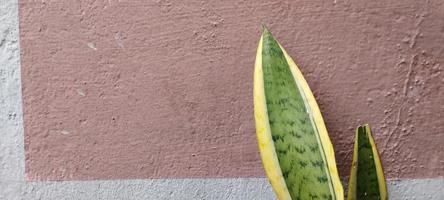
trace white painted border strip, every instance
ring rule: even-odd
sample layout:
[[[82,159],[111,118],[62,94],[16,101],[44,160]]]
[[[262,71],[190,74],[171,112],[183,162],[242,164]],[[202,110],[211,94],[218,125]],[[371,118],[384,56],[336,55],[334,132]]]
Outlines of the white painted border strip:
[[[20,62],[18,19],[18,0],[0,0],[0,181],[19,180],[24,180],[24,144],[22,108]]]
[[[0,0],[0,200],[32,200],[36,199],[49,200],[69,200],[73,199],[92,200],[133,200],[145,199],[152,200],[183,200],[192,199],[221,200],[271,200],[275,198],[270,186],[265,178],[197,179],[164,179],[142,180],[67,181],[59,182],[48,181],[42,182],[29,182],[25,180],[24,171],[24,145],[21,88],[20,76],[18,17],[18,0]],[[444,200],[444,178],[437,179],[409,179],[394,181],[389,181],[388,189],[391,200]]]
[[[151,200],[190,200],[194,199],[217,200],[274,200],[275,198],[273,191],[265,178],[243,178],[233,179],[164,179],[142,180],[124,180],[94,181],[32,182],[21,181],[17,182],[12,181],[4,182],[0,182],[0,199],[17,200],[21,199],[28,200],[34,199],[53,200],[69,200],[73,199],[90,200],[106,199],[107,200],[140,200],[144,199]],[[444,199],[444,179],[416,179],[410,180],[389,181],[388,190],[389,190],[390,200],[440,200]]]
[[[267,181],[262,178],[244,178],[240,179],[164,179],[142,180],[120,180],[98,181],[87,181],[39,182],[12,182],[0,183],[0,199],[16,200],[23,199],[27,200],[32,199],[54,200],[69,199],[94,200],[98,199],[115,200],[140,200],[144,199],[151,200],[189,200],[194,199],[219,200],[270,200],[274,199],[274,195]]]

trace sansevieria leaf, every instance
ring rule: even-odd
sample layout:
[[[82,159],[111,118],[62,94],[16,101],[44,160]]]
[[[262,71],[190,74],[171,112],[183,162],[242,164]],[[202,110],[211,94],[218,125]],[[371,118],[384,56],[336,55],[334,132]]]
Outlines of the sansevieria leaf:
[[[343,200],[343,189],[337,171],[334,151],[318,106],[312,93],[305,79],[295,63],[267,29],[263,28],[262,34],[257,51],[254,76],[254,110],[259,147],[264,168],[267,176],[279,200]]]
[[[348,200],[387,200],[387,191],[386,184],[379,156],[369,125],[364,125],[357,128],[355,138],[353,160],[349,183]]]

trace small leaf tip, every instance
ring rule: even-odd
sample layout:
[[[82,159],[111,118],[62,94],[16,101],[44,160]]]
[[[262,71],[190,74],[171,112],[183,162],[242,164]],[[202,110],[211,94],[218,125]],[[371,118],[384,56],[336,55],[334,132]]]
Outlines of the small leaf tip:
[[[267,26],[263,23],[261,24],[262,30],[262,34],[267,33],[269,33],[269,30]]]
[[[358,128],[364,128],[369,127],[371,126],[367,123],[365,124],[359,125]]]

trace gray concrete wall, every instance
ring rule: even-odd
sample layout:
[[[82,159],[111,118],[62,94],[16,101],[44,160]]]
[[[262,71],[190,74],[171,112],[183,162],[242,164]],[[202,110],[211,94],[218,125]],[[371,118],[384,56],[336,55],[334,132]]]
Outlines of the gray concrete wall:
[[[266,179],[262,178],[192,179],[113,180],[75,181],[66,181],[54,182],[48,181],[30,182],[26,180],[24,172],[24,145],[21,92],[18,21],[18,0],[0,0],[0,138],[0,200],[22,200],[40,199],[44,200],[77,199],[105,199],[109,200],[146,199],[154,200],[159,199],[198,199],[217,200],[274,199],[274,195]],[[444,180],[441,176],[433,179],[406,179],[389,181],[389,192],[391,200],[444,200]]]

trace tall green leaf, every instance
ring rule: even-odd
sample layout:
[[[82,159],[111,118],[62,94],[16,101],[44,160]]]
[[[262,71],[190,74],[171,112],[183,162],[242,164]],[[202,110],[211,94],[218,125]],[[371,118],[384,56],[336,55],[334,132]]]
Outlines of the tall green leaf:
[[[354,149],[353,161],[349,183],[348,200],[387,200],[387,191],[386,184],[378,151],[371,133],[370,127],[366,124],[358,127],[356,131]]]
[[[254,105],[257,135],[263,164],[268,177],[279,199],[306,200],[310,199],[327,200],[343,200],[343,192],[337,171],[333,148],[328,135],[321,113],[313,95],[299,68],[266,28],[264,28],[257,52],[255,68],[254,87]]]

